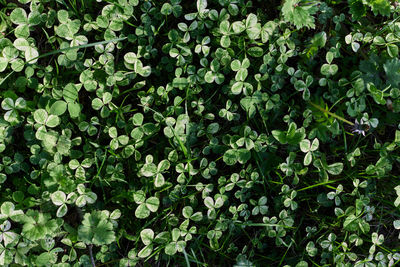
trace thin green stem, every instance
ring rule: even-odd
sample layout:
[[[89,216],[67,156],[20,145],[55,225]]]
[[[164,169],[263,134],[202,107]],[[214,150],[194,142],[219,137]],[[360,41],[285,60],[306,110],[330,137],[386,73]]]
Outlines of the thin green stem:
[[[338,115],[327,110],[314,103],[310,101],[309,102],[312,106],[316,108],[322,112],[327,114],[346,123],[352,126],[356,125],[355,124]]]

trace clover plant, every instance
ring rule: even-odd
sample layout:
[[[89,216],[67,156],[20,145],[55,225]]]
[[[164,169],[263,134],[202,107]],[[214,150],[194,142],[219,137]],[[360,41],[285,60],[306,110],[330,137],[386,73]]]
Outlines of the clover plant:
[[[400,64],[399,53],[400,31],[400,5],[398,1],[238,0],[155,1],[139,0],[18,0],[0,2],[0,266],[130,266],[153,265],[170,266],[395,266],[400,264],[400,185],[398,179],[400,160]]]

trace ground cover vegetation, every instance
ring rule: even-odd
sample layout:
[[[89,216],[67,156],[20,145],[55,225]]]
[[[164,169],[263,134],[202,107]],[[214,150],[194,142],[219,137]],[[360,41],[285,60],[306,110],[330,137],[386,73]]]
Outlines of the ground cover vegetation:
[[[375,266],[394,266],[400,262],[400,114],[399,3],[387,0],[285,1],[209,0],[186,1],[180,0],[0,0],[0,266]]]

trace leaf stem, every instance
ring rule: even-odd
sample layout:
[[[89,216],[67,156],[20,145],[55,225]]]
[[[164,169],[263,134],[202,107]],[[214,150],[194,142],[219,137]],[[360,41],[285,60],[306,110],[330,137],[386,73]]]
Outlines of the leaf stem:
[[[89,252],[90,256],[90,260],[91,260],[92,267],[96,267],[93,255],[92,249],[93,245],[91,244],[89,244],[88,247]]]
[[[310,101],[309,102],[312,106],[316,108],[322,112],[323,112],[337,119],[341,120],[341,121],[346,123],[352,126],[356,125],[355,124],[338,115],[336,115],[336,114],[324,109],[318,105]]]

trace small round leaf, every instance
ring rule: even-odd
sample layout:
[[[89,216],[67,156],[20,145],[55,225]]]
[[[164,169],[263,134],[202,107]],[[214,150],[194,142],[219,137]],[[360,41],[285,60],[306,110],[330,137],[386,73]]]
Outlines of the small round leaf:
[[[50,109],[50,114],[56,115],[59,116],[63,114],[64,114],[67,109],[67,103],[65,101],[59,100],[54,103],[53,104]]]

